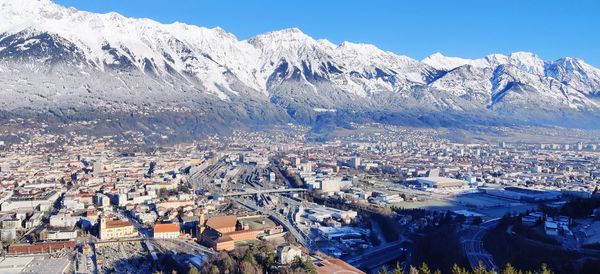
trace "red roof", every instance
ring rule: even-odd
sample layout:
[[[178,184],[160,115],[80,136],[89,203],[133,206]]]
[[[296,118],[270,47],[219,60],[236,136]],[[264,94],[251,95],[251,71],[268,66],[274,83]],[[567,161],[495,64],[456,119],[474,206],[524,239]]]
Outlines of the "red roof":
[[[163,233],[176,232],[180,232],[180,229],[178,224],[174,223],[170,223],[168,224],[155,224],[153,230],[154,228],[154,233]]]
[[[366,273],[358,269],[339,259],[330,259],[321,261],[321,265],[318,265],[316,271],[319,274],[333,274],[331,273],[340,274],[364,274]]]

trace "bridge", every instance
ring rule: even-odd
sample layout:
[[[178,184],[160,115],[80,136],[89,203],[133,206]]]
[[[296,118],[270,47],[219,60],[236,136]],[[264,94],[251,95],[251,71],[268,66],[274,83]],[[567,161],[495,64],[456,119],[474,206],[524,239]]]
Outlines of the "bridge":
[[[251,190],[243,192],[237,192],[227,193],[221,194],[222,197],[243,196],[249,196],[257,194],[279,193],[300,192],[306,192],[307,190],[308,189],[300,188],[289,188],[285,189],[275,189],[255,190]]]

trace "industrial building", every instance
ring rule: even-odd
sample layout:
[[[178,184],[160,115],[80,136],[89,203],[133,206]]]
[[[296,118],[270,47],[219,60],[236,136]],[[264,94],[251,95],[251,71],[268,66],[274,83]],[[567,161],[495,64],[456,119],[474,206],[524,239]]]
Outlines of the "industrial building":
[[[467,182],[463,180],[456,179],[444,177],[419,177],[406,180],[407,184],[415,186],[418,188],[426,190],[445,189],[460,189],[464,188],[468,186]]]

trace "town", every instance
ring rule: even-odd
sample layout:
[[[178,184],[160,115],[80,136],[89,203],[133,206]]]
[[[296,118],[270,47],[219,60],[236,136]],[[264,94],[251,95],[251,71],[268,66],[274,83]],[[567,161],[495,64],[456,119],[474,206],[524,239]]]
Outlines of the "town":
[[[576,258],[566,264],[541,253],[535,264],[545,263],[557,272],[579,272],[600,262],[600,141],[550,142],[456,142],[441,130],[375,124],[354,126],[354,131],[325,140],[314,140],[303,126],[290,125],[263,131],[238,131],[226,136],[213,135],[193,142],[149,145],[141,133],[127,132],[120,136],[54,135],[32,127],[0,143],[0,238],[3,250],[0,259],[0,273],[280,273],[374,273],[397,266],[406,272],[425,263],[445,271],[454,264],[469,268],[483,267],[496,272],[515,259],[498,245],[521,244],[524,251],[530,248],[560,252],[567,258]],[[456,249],[449,261],[431,259],[431,254],[447,252],[444,248]],[[437,236],[446,241],[445,247],[431,243]]]

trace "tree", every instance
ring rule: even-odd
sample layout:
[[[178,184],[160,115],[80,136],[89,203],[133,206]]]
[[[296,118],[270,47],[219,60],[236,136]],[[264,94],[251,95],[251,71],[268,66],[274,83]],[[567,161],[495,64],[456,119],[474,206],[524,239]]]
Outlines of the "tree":
[[[378,274],[389,274],[386,266],[385,265],[383,266],[379,269]]]
[[[261,272],[255,266],[255,265],[247,261],[243,261],[240,266],[240,273],[248,274],[252,274]]]
[[[271,253],[267,253],[265,260],[265,263],[268,268],[275,266],[276,262],[276,256],[274,252],[269,252]]]
[[[452,266],[451,273],[454,274],[470,274],[470,270],[469,272],[467,269],[459,267],[457,264],[455,264]]]
[[[210,269],[210,274],[220,274],[219,268],[215,265],[212,265]]]
[[[235,267],[235,263],[234,261],[229,254],[225,253],[223,253],[222,258],[218,261],[218,265],[220,266],[224,273],[232,273]]]
[[[188,274],[200,274],[200,273],[196,267],[192,266],[191,266],[189,271]]]
[[[473,273],[476,274],[492,274],[494,273],[493,269],[489,271],[487,270],[481,261],[479,261],[478,266],[473,269]]]
[[[418,270],[418,274],[431,274],[431,271],[428,265],[424,262],[423,262],[421,266],[420,266]]]
[[[507,263],[504,267],[501,272],[501,274],[518,274],[518,271],[509,263]]]
[[[540,274],[553,274],[551,273],[553,272],[548,269],[546,264],[544,262],[541,266],[541,269]]]
[[[303,264],[302,269],[307,272],[307,273],[312,274],[316,273],[316,267],[310,258],[311,257],[308,257],[304,260]]]
[[[245,251],[243,256],[242,259],[243,262],[247,262],[251,264],[252,265],[256,265],[256,261],[254,257],[254,253],[252,248],[250,248]]]
[[[393,269],[392,274],[403,274],[403,272],[402,268],[399,263],[396,263],[394,270]]]

